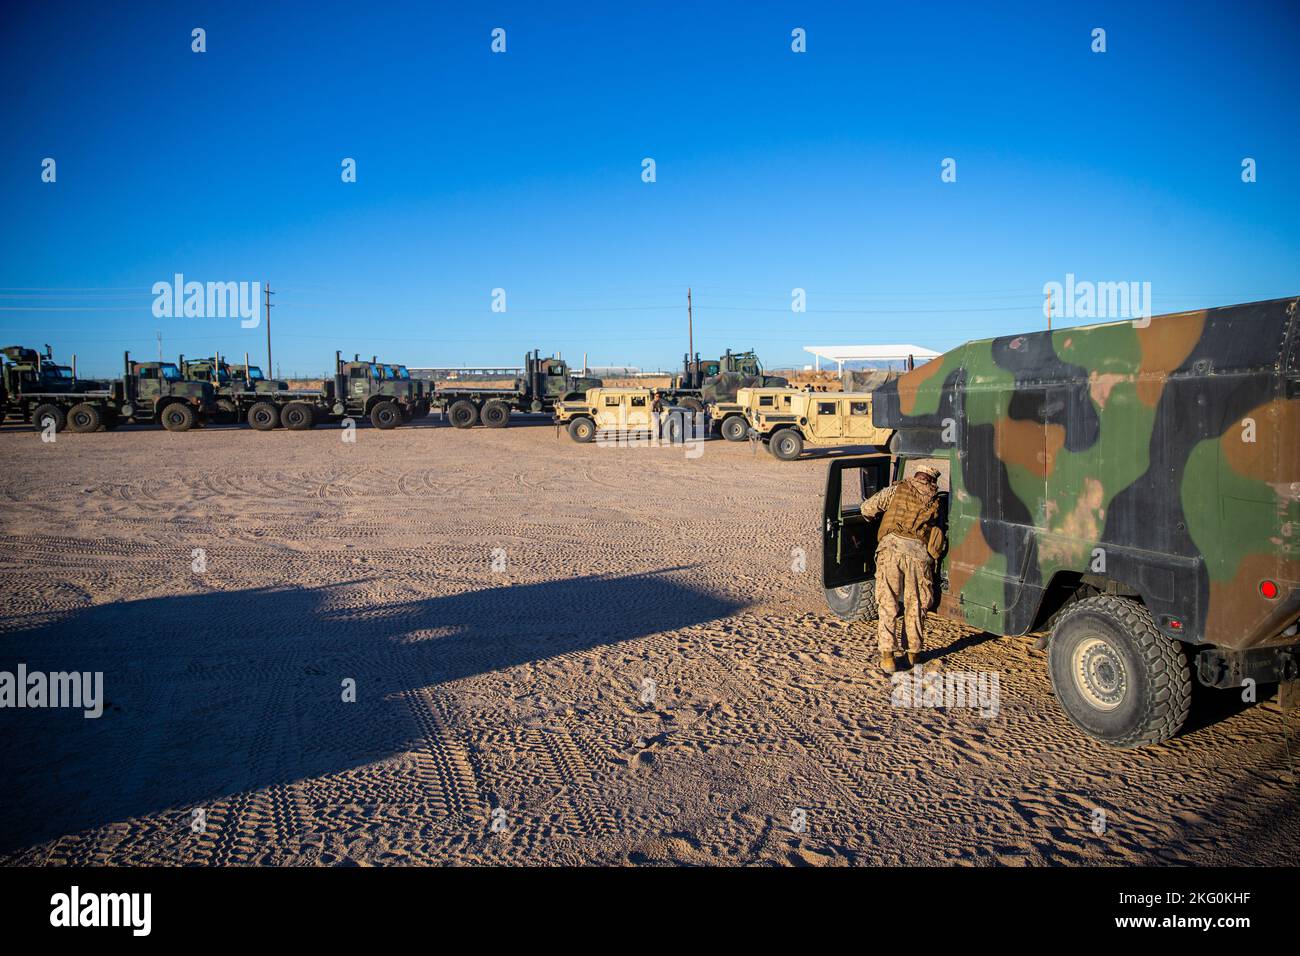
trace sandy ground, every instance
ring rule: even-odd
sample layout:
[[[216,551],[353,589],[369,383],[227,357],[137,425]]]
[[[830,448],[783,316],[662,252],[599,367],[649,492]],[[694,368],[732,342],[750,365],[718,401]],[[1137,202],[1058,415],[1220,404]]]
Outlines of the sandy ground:
[[[870,674],[875,640],[868,627],[836,621],[823,607],[815,569],[795,569],[817,520],[824,459],[784,464],[746,446],[712,441],[692,460],[679,449],[577,446],[547,424],[458,432],[431,419],[387,433],[363,426],[349,445],[336,427],[297,434],[216,427],[182,435],[135,427],[43,444],[32,431],[3,430],[0,493],[0,667],[104,672],[107,708],[98,721],[64,710],[0,710],[0,862],[67,864],[720,863],[797,864],[1294,863],[1300,821],[1277,702],[1244,707],[1231,695],[1200,695],[1190,729],[1169,745],[1115,752],[1078,735],[1054,706],[1041,654],[1022,641],[931,626],[943,669],[998,673],[1001,711],[891,707],[888,681]],[[355,681],[356,702],[342,701],[344,681]],[[1300,762],[1295,716],[1290,760]]]

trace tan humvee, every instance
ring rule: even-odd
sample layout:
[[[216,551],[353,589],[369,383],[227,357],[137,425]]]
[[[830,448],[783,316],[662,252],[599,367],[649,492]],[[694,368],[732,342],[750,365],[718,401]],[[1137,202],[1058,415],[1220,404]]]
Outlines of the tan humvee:
[[[685,433],[683,411],[665,405],[660,410],[660,418],[656,418],[655,397],[651,389],[631,387],[601,387],[588,389],[583,399],[556,402],[554,420],[565,425],[572,440],[581,443],[591,442],[599,433],[657,433],[661,428],[669,441],[680,441]]]
[[[872,422],[872,392],[813,392],[792,388],[746,388],[738,391],[737,403],[742,406],[750,432],[763,441],[775,457],[782,460],[793,460],[801,454],[805,445],[818,447],[869,446],[886,447],[893,430],[875,427]]]

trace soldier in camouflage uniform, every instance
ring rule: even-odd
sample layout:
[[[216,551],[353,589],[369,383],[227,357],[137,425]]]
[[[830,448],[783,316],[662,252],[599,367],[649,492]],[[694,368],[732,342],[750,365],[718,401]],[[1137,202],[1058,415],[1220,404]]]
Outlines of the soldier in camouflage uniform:
[[[895,672],[896,624],[900,602],[902,606],[909,664],[914,666],[919,663],[923,647],[923,623],[933,599],[933,561],[930,551],[931,533],[938,526],[939,502],[937,495],[938,469],[923,465],[914,475],[882,490],[863,503],[861,514],[870,520],[883,513],[876,552],[875,595],[878,606],[878,638],[882,669],[887,675]]]

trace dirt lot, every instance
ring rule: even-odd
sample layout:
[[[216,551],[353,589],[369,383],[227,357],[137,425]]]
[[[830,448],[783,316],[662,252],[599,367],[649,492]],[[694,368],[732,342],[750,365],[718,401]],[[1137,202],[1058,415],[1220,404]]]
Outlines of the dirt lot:
[[[33,431],[0,432],[1,669],[104,671],[105,714],[96,720],[68,710],[0,710],[0,862],[69,864],[702,863],[783,864],[1293,863],[1300,821],[1277,702],[1243,708],[1222,695],[1199,698],[1190,731],[1165,746],[1121,753],[1083,739],[1054,707],[1041,653],[1020,641],[931,626],[942,669],[997,673],[1001,696],[999,713],[891,706],[888,681],[870,674],[875,639],[865,626],[841,624],[824,610],[811,551],[804,572],[793,549],[810,546],[825,461],[780,462],[745,445],[709,442],[695,459],[678,449],[577,446],[545,424],[459,432],[430,419],[389,433],[361,427],[350,445],[336,428],[297,433],[215,428],[177,435],[139,427],[43,443]],[[1290,760],[1300,763],[1293,716]]]

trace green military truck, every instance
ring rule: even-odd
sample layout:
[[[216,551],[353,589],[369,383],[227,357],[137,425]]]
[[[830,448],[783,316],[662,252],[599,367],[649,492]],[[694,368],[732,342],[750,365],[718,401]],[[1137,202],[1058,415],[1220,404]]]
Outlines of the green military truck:
[[[362,361],[357,354],[351,362],[342,360],[340,352],[336,352],[334,381],[326,383],[326,394],[332,415],[354,419],[367,417],[375,427],[388,430],[428,413],[429,401],[422,383],[412,380],[407,372],[404,378],[396,376],[374,357],[369,361]]]
[[[542,357],[537,349],[525,355],[524,375],[516,378],[511,386],[504,388],[453,386],[437,387],[432,394],[433,404],[444,409],[451,424],[458,428],[470,428],[480,423],[489,428],[507,427],[512,412],[553,412],[557,402],[581,399],[589,389],[602,386],[602,380],[573,373],[560,357]]]
[[[216,392],[214,421],[225,424],[245,422],[253,429],[267,431],[282,426],[291,430],[305,430],[329,419],[332,413],[333,399],[325,390],[289,390],[286,382],[265,379],[260,367],[247,363],[232,365],[218,354],[210,358],[190,359],[180,356],[178,364],[185,378],[210,383]]]
[[[695,413],[704,414],[712,427],[716,426],[724,439],[734,442],[746,441],[748,430],[744,409],[736,400],[741,388],[787,387],[789,383],[784,377],[765,375],[756,351],[733,352],[729,349],[716,360],[702,360],[697,352],[693,360],[688,354],[683,357],[683,373],[673,379],[671,385],[658,391],[664,400]]]
[[[1217,689],[1280,681],[1283,707],[1295,706],[1300,668],[1300,297],[1091,326],[1028,333],[966,343],[875,391],[874,423],[897,432],[886,455],[831,462],[823,507],[822,586],[830,609],[849,619],[873,616],[875,524],[861,518],[860,501],[925,460],[937,464],[949,546],[938,562],[938,615],[999,635],[1039,634],[1057,701],[1070,720],[1086,734],[1123,748],[1163,741],[1175,735],[1188,717],[1193,677]]]
[[[132,362],[129,352],[124,353],[123,377],[107,382],[86,382],[76,379],[75,374],[56,366],[57,372],[51,376],[39,354],[30,349],[12,345],[0,351],[5,357],[0,398],[4,420],[18,419],[40,430],[52,424],[55,430],[83,433],[112,428],[122,422],[157,423],[171,431],[184,431],[204,422],[215,412],[214,393],[210,384],[186,380],[175,364],[162,362]]]

